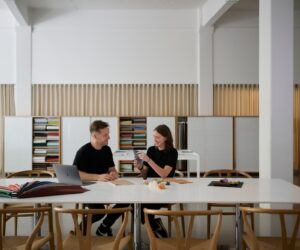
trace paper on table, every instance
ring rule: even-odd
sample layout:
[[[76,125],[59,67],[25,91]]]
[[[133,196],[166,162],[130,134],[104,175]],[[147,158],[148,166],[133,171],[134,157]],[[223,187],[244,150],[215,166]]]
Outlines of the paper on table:
[[[184,179],[169,178],[165,178],[164,181],[173,182],[179,184],[187,184],[192,183],[194,182]]]
[[[121,179],[117,179],[109,182],[115,185],[131,185],[135,184],[127,180]]]

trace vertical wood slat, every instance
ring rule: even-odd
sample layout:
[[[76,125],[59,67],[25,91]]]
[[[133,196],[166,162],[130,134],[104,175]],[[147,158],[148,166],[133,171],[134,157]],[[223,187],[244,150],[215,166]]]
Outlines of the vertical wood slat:
[[[213,88],[213,94],[214,98],[213,103],[213,115],[216,116],[259,116],[259,108],[258,110],[259,105],[258,100],[259,89],[258,84],[215,84]]]
[[[127,116],[137,115],[138,116],[198,116],[198,84],[68,84],[64,85],[60,84],[34,84],[32,87],[32,115],[36,116]]]

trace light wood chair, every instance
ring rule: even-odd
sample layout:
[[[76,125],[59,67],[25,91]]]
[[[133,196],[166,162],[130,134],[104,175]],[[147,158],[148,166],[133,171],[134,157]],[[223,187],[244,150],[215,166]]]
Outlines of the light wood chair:
[[[46,177],[50,178],[54,178],[55,176],[54,172],[43,170],[23,170],[25,171],[20,171],[9,174],[6,178],[27,177],[32,178],[34,177],[39,178]],[[10,213],[6,213],[5,218],[2,229],[3,231],[3,235],[7,234],[6,233],[6,222],[12,218],[14,218],[14,233],[15,237],[18,233],[17,234],[18,226],[18,217],[28,217],[33,216],[33,214],[27,213],[24,214],[20,213],[17,215],[13,213],[9,214]],[[19,204],[21,203],[15,204],[8,204],[4,203],[3,206],[4,210],[6,208],[34,208],[34,205],[30,204]]]
[[[23,170],[25,171],[20,171],[9,174],[6,178],[21,177],[34,177],[39,178],[46,177],[55,178],[55,173],[51,171],[45,170]]]
[[[213,170],[205,172],[203,176],[204,177],[208,177],[229,178],[238,178],[236,177],[243,178],[252,178],[250,175],[245,172],[237,170],[227,169],[216,169],[218,170]],[[210,210],[214,207],[228,208],[232,208],[235,210],[236,208],[236,204],[215,203],[208,203],[207,205],[207,209]],[[209,215],[207,217],[207,238],[211,237],[210,236],[211,229],[211,219]],[[226,215],[235,215],[235,211],[222,211],[222,215],[228,216]],[[248,206],[253,207],[253,204],[241,204],[241,206]],[[252,217],[252,224],[254,227],[254,217]]]
[[[299,229],[300,219],[300,210],[286,209],[271,209],[259,208],[241,207],[240,209],[242,213],[243,223],[244,227],[243,234],[243,249],[246,249],[246,246],[253,250],[269,250],[274,249],[289,250],[300,249],[300,240],[297,235]],[[249,216],[256,214],[262,214],[277,215],[280,223],[281,231],[281,237],[260,237],[256,236],[251,224],[249,220]],[[291,236],[288,236],[286,227],[285,218],[287,215],[291,215],[295,217],[293,230]]]
[[[50,248],[51,250],[55,250],[54,243],[54,238],[52,218],[52,210],[51,206],[43,206],[35,208],[25,208],[21,207],[15,208],[10,208],[0,209],[0,250],[16,249],[35,250],[39,249],[47,243],[49,242]],[[15,214],[17,215],[21,213],[22,214],[37,214],[39,218],[30,236],[4,236],[2,230],[3,225],[5,222],[5,218],[7,214]],[[45,216],[48,216],[48,230],[47,235],[43,236],[38,236],[44,221]]]
[[[189,249],[194,250],[217,250],[217,243],[219,236],[221,227],[222,219],[222,210],[188,211],[178,211],[156,210],[152,210],[144,208],[146,227],[152,250],[185,250]],[[148,214],[163,216],[171,216],[172,220],[175,224],[176,233],[176,237],[162,238],[156,238],[152,229],[149,222]],[[217,215],[217,220],[214,232],[210,239],[204,239],[192,238],[193,227],[194,223],[195,217],[207,216],[208,215]],[[189,221],[187,233],[185,237],[183,237],[179,227],[178,217],[183,217],[181,216],[186,216],[190,218]]]
[[[131,211],[131,208],[103,209],[66,209],[58,207],[54,208],[55,214],[55,220],[57,236],[57,250],[72,250],[76,249],[85,250],[95,249],[100,250],[117,250],[126,248],[130,250],[132,249],[132,234],[131,232],[124,236],[125,229],[128,221],[129,212]],[[91,235],[92,217],[93,214],[111,214],[114,213],[122,213],[124,216],[121,226],[116,236],[112,237],[104,236],[106,237],[94,236]],[[70,231],[70,232],[66,239],[62,240],[62,235],[59,218],[61,214],[67,214],[71,215],[73,220],[75,231]],[[84,218],[86,216],[87,220],[86,231],[86,235],[80,230],[80,226],[81,218]]]
[[[172,234],[171,218],[169,216],[168,218],[168,235],[171,236]],[[182,216],[181,219],[181,224],[182,228],[183,236],[185,236],[185,223],[184,216]],[[177,170],[175,170],[175,174],[174,175],[175,177],[179,177],[183,178],[184,176],[184,175],[181,171]],[[178,204],[170,203],[172,204],[167,204],[161,208],[166,208],[168,210],[172,210],[172,206],[176,205]],[[183,205],[183,203],[179,203],[179,210],[184,210]]]

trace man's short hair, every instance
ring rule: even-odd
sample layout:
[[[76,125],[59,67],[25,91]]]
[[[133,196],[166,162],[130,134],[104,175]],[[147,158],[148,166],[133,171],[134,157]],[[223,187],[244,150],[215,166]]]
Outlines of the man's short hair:
[[[99,132],[103,129],[109,127],[109,124],[108,123],[101,120],[96,120],[92,122],[90,126],[90,133],[92,134],[94,132]]]

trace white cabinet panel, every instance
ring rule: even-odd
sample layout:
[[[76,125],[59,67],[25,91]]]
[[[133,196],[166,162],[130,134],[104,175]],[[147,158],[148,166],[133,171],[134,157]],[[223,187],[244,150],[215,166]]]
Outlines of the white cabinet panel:
[[[233,165],[233,132],[232,127],[233,123],[232,118],[228,117],[188,117],[188,149],[192,150],[200,154],[200,166],[201,172],[216,169],[224,168],[228,169],[232,169]],[[196,167],[194,163],[189,162],[189,166],[190,171],[196,171]]]
[[[32,117],[5,117],[5,121],[4,146],[4,166],[5,172],[13,172],[25,170],[32,170]]]
[[[259,170],[259,118],[255,117],[235,117],[235,151],[236,165],[236,169],[243,171],[258,172]]]
[[[176,144],[176,118],[174,117],[147,117],[147,148],[154,145],[153,138],[153,130],[159,125],[163,124],[167,125],[170,129],[173,137],[174,143],[174,147]]]
[[[119,142],[118,144],[119,138],[119,127],[118,122],[119,118],[117,117],[92,117],[91,120],[92,123],[95,120],[101,120],[108,123],[110,128],[110,139],[108,144],[113,152],[114,152],[119,149]]]
[[[62,164],[66,164],[68,165],[73,164],[73,161],[75,157],[75,155],[78,149],[85,144],[90,141],[90,134],[89,130],[90,122],[90,117],[62,117],[61,124],[62,122]]]

